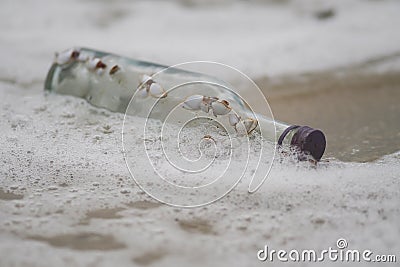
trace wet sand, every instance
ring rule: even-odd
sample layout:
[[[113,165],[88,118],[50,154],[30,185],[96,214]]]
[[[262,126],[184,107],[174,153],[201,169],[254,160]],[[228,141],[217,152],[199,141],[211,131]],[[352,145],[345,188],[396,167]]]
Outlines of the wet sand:
[[[172,208],[149,198],[135,185],[127,169],[120,150],[120,131],[123,115],[94,108],[81,98],[54,94],[45,95],[41,86],[32,85],[28,90],[13,84],[2,84],[0,95],[4,101],[0,107],[3,112],[0,126],[4,131],[0,141],[6,144],[0,152],[4,164],[0,166],[4,177],[0,191],[0,228],[2,242],[0,242],[1,266],[213,266],[260,266],[255,253],[267,244],[274,249],[304,248],[321,250],[334,245],[339,236],[347,239],[351,248],[371,249],[379,253],[394,253],[399,250],[399,233],[397,223],[400,217],[398,206],[399,194],[399,154],[389,155],[376,162],[364,164],[334,161],[321,163],[317,169],[301,164],[275,164],[268,179],[258,192],[251,195],[247,193],[247,183],[242,184],[220,201],[209,206],[193,210]],[[304,114],[312,114],[305,123],[324,129],[328,136],[329,153],[334,154],[336,149],[334,136],[338,120],[335,112],[346,115],[343,109],[334,109],[339,101],[351,101],[350,96],[365,89],[346,90],[347,86],[338,87],[336,77],[332,76],[332,89],[323,90],[325,81],[311,80],[303,85],[305,94],[297,93],[297,99],[303,98],[311,103],[314,98],[321,102],[327,94],[331,94],[332,110],[326,108],[326,117],[311,113],[312,104],[304,105]],[[277,118],[300,123],[301,115],[296,113],[296,98],[283,93],[300,88],[297,80],[290,83],[286,79],[283,91],[271,86],[271,103]],[[376,91],[383,92],[378,103],[397,100],[386,93],[396,94],[388,89],[376,90],[372,85],[363,100],[378,99]],[[371,83],[348,78],[347,85],[352,81],[364,88]],[[319,93],[312,93],[309,88],[311,81]],[[381,77],[387,89],[389,74]],[[291,109],[286,108],[292,100]],[[40,142],[40,147],[31,145]],[[364,114],[367,119],[372,115]]]
[[[353,161],[362,162],[371,161],[388,154],[396,152],[400,149],[400,103],[400,72],[395,71],[382,73],[365,70],[371,65],[363,64],[362,65],[322,72],[280,77],[275,79],[262,78],[255,81],[266,96],[276,119],[293,124],[307,125],[324,130],[327,138],[327,148],[325,157],[334,157],[343,161]]]

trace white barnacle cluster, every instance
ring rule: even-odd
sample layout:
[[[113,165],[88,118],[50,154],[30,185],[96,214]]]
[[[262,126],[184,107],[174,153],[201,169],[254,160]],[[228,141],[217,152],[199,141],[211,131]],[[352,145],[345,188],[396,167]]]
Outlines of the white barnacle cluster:
[[[139,96],[139,97],[144,98],[151,96],[157,98],[163,98],[167,97],[167,94],[163,87],[152,78],[151,76],[147,75],[143,75],[141,82],[138,87],[138,91],[137,92]]]
[[[230,112],[233,110],[229,105],[229,102],[225,100],[221,100],[217,97],[213,97],[200,95],[192,95],[187,97],[182,104],[182,108],[193,111],[202,111],[206,113],[212,112],[215,117],[220,116],[228,115],[230,125],[234,127],[235,131],[239,133],[237,125],[242,122],[247,134],[251,134],[256,128],[258,124],[258,121],[252,118],[247,118],[243,119],[238,115],[234,112]]]
[[[90,71],[94,72],[99,75],[103,75],[107,67],[107,66],[101,59],[97,58],[89,58],[86,63],[86,66]]]
[[[90,71],[95,73],[98,75],[103,75],[106,71],[111,76],[115,75],[116,73],[121,71],[121,67],[115,64],[110,66],[106,64],[99,58],[95,57],[91,57],[86,54],[79,49],[74,48],[66,50],[60,53],[56,53],[55,58],[55,63],[59,65],[65,65],[77,62],[85,64],[86,68]]]
[[[194,111],[201,111],[207,113],[212,113],[214,117],[221,116],[227,116],[230,124],[239,135],[250,134],[255,130],[258,125],[258,121],[252,118],[242,118],[235,112],[233,110],[228,101],[217,97],[200,95],[196,94],[188,97],[183,101],[182,106],[184,109]],[[60,53],[56,53],[55,63],[59,65],[69,65],[73,63],[78,63],[85,67],[90,72],[100,76],[108,75],[114,82],[118,82],[120,85],[127,86],[126,79],[126,74],[123,68],[107,58],[102,58],[91,56],[79,49],[73,48]],[[161,98],[167,98],[167,93],[163,87],[151,75],[141,74],[141,78],[136,92],[139,97],[143,99],[148,97]],[[241,124],[244,127],[236,127]]]
[[[123,68],[116,64],[110,64],[110,60],[100,58],[96,57],[91,57],[84,52],[79,49],[74,48],[66,50],[60,53],[56,53],[55,58],[55,63],[59,65],[68,65],[72,63],[82,63],[90,72],[94,73],[99,76],[104,76],[102,75],[108,74],[112,80],[117,82],[122,85],[126,80]],[[163,87],[152,78],[151,76],[144,74],[141,79],[141,81],[137,88],[138,94],[141,98],[145,98],[151,96],[157,98],[165,98],[167,94]]]
[[[55,63],[62,65],[68,64],[74,62],[85,62],[87,59],[84,54],[81,53],[79,49],[69,49],[60,53],[56,53],[55,56]]]

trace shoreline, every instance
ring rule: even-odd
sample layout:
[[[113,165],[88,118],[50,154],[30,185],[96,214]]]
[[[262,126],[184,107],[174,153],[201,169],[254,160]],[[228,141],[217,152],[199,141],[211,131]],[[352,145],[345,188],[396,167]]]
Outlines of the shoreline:
[[[397,121],[400,116],[400,106],[398,102],[400,98],[400,71],[393,70],[387,72],[369,71],[367,67],[357,67],[295,75],[288,75],[272,79],[266,77],[255,80],[268,100],[275,118],[293,124],[301,124],[322,129],[327,137],[327,149],[324,157],[334,157],[342,161],[367,162],[372,161],[400,150],[400,145],[397,141],[400,136],[400,126]]]

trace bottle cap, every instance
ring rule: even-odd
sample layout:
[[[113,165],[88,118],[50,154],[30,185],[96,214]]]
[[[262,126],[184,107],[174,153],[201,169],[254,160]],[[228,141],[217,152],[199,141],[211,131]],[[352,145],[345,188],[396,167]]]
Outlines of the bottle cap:
[[[282,145],[282,143],[286,135],[291,131],[297,129],[296,133],[293,136],[290,144],[295,147],[299,149],[302,153],[306,154],[310,154],[315,160],[319,161],[324,153],[326,145],[326,140],[325,136],[322,131],[312,128],[308,126],[304,126],[292,125],[286,129],[281,135],[278,140],[278,145]],[[304,160],[307,158],[300,154],[299,156],[299,160]]]
[[[306,126],[301,126],[293,136],[291,140],[291,145],[298,147],[300,151],[308,153],[316,160],[319,161],[324,153],[326,146],[326,140],[325,136],[322,131]]]

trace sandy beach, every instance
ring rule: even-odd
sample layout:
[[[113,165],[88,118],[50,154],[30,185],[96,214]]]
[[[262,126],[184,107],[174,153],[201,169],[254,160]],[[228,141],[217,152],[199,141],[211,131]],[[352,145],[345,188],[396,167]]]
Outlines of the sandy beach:
[[[281,266],[310,266],[316,263],[308,262],[259,261],[257,252],[267,247],[277,250],[324,250],[330,247],[338,249],[337,240],[345,239],[348,249],[371,250],[374,255],[395,255],[400,261],[400,142],[400,77],[400,38],[397,33],[399,3],[395,1],[263,1],[238,2],[154,1],[70,1],[9,1],[0,3],[1,24],[0,102],[0,266]],[[124,115],[90,105],[85,99],[43,91],[46,74],[54,59],[54,52],[76,46],[92,47],[138,59],[169,65],[192,60],[210,60],[232,65],[250,76],[264,93],[276,119],[292,124],[309,125],[323,130],[327,138],[327,151],[317,167],[306,162],[274,160],[268,179],[256,193],[248,194],[249,177],[245,176],[235,189],[219,201],[199,208],[172,207],[158,202],[142,191],[131,176],[122,153],[121,132]],[[361,263],[326,260],[320,263],[326,266],[353,266]],[[261,104],[250,90],[244,97],[256,106]],[[151,170],[138,170],[144,179],[153,175]],[[137,163],[145,159],[144,153],[137,152]],[[382,266],[377,262],[371,262],[371,266]],[[133,117],[133,122],[143,119]]]

